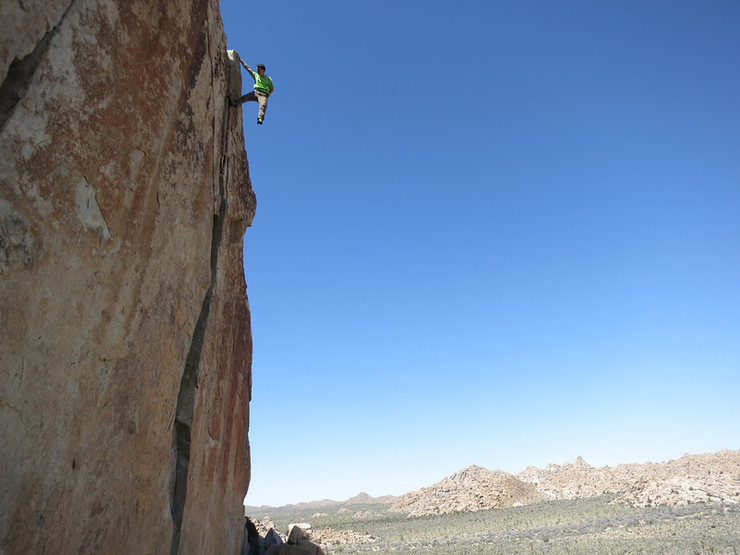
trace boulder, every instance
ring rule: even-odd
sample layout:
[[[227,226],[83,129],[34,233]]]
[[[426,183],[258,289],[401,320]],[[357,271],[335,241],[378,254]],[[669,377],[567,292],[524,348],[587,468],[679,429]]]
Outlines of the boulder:
[[[274,528],[273,528],[268,531],[264,541],[264,546],[265,550],[269,550],[271,546],[284,544],[283,540]]]
[[[309,532],[312,526],[308,523],[298,523],[296,524],[290,524],[288,527],[288,538],[287,543],[292,544],[296,544],[299,539],[309,539],[310,537]]]

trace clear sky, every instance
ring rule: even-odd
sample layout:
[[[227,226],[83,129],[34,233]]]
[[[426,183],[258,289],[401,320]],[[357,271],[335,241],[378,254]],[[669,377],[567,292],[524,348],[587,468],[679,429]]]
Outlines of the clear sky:
[[[246,146],[259,207],[245,239],[245,267],[253,324],[254,354],[251,414],[252,480],[246,503],[278,505],[321,498],[344,499],[364,490],[373,495],[396,494],[426,486],[471,463],[512,472],[582,456],[593,465],[668,460],[686,454],[740,448],[740,4],[736,1],[633,0],[595,1],[468,0],[457,2],[426,0],[287,0],[265,2],[221,1],[228,42],[253,67],[263,62],[275,85],[264,126],[256,126],[257,103],[244,104]]]

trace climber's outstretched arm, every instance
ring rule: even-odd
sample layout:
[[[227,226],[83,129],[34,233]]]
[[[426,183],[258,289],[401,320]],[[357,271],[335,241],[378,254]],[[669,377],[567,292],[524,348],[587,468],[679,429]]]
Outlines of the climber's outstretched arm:
[[[242,66],[251,74],[253,74],[254,73],[250,67],[240,58],[239,59],[239,60]]]

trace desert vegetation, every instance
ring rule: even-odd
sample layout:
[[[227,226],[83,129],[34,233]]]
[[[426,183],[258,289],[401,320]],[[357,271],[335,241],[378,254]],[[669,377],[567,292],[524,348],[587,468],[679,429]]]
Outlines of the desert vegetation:
[[[270,509],[269,514],[278,529],[286,529],[291,522],[309,521],[329,553],[422,553],[426,554],[485,553],[739,553],[740,549],[740,506],[736,504],[709,504],[669,505],[637,507],[622,503],[613,503],[615,494],[587,498],[551,500],[523,506],[479,511],[409,517],[401,513],[388,511],[390,504],[357,505],[315,513],[293,509]],[[352,537],[362,537],[364,541],[351,541]]]

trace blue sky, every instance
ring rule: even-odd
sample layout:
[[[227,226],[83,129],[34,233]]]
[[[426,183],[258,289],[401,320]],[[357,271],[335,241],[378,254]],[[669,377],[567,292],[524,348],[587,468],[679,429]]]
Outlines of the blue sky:
[[[251,415],[252,481],[246,503],[275,505],[320,498],[344,499],[363,490],[373,495],[398,494],[430,484],[471,463],[510,471],[583,457],[593,465],[666,460],[688,453],[740,448],[740,216],[740,73],[738,69],[740,4],[734,1],[404,1],[286,0],[278,2],[221,1],[228,42],[252,66],[263,62],[275,83],[264,126],[256,126],[257,103],[244,104],[246,146],[259,208],[245,239],[245,269],[253,321],[254,355]]]

